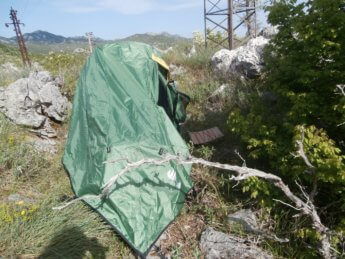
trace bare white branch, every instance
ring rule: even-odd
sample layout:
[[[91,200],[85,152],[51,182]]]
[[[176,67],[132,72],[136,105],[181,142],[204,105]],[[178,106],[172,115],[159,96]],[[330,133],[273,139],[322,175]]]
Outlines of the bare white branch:
[[[143,159],[136,162],[131,162],[126,165],[124,169],[110,179],[102,188],[102,192],[98,195],[85,195],[66,204],[55,208],[56,209],[62,209],[80,200],[84,200],[98,198],[103,199],[107,198],[109,194],[116,186],[117,180],[123,175],[130,172],[135,169],[147,164],[159,166],[173,161],[179,164],[198,164],[204,166],[212,167],[233,172],[236,173],[229,178],[229,179],[237,182],[246,180],[252,177],[257,177],[265,180],[271,183],[282,191],[289,200],[293,202],[295,206],[279,201],[280,202],[299,211],[303,214],[308,216],[311,218],[313,227],[321,236],[321,248],[319,249],[324,258],[331,258],[331,248],[328,234],[329,232],[328,228],[323,225],[317,212],[314,205],[313,205],[302,187],[300,186],[301,190],[307,201],[305,202],[295,195],[292,192],[289,187],[285,184],[281,178],[273,174],[264,172],[260,170],[246,167],[212,162],[191,156],[185,157],[178,155],[167,154],[160,159]],[[108,161],[105,163],[112,163],[112,161]]]
[[[343,85],[337,85],[335,86],[339,89],[340,93],[339,94],[343,95],[345,98],[345,84],[341,84]],[[336,126],[339,127],[345,124],[345,122],[343,122],[339,124]]]
[[[239,150],[236,150],[234,151],[237,156],[241,159],[243,163],[242,166],[245,167],[246,167],[246,161],[241,155],[238,151]]]
[[[304,144],[303,144],[305,136],[305,130],[306,129],[302,128],[301,136],[301,140],[297,140],[296,142],[298,147],[297,155],[293,156],[296,157],[301,157],[303,159],[305,163],[311,171],[313,173],[315,172],[315,168],[311,163],[305,153],[304,148]]]
[[[337,125],[337,127],[339,127],[343,125],[345,125],[345,122],[343,122]]]
[[[302,210],[291,205],[290,204],[277,199],[273,199],[273,200],[282,204],[291,208],[295,210],[299,210],[297,211]]]
[[[97,199],[97,198],[99,199],[102,197],[99,195],[86,195],[82,196],[78,198],[74,199],[69,202],[66,203],[62,205],[57,207],[53,207],[53,210],[61,210],[77,202],[82,200]]]
[[[336,85],[336,86],[340,91],[340,95],[341,93],[344,97],[345,95],[345,85],[343,84],[341,85]]]

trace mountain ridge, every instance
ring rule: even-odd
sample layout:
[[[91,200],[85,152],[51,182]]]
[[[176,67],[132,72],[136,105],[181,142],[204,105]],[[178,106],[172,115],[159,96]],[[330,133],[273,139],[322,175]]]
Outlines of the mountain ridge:
[[[166,32],[156,33],[140,33],[134,34],[124,38],[111,40],[105,40],[101,38],[94,38],[95,43],[104,43],[120,41],[138,41],[146,43],[153,45],[168,45],[175,44],[179,42],[187,42],[191,40],[191,39],[175,34],[171,34]],[[81,43],[87,43],[88,39],[84,36],[65,37],[65,36],[55,34],[45,31],[41,30],[37,30],[30,33],[24,33],[23,36],[26,43],[31,44],[47,44],[45,45],[54,44],[58,44]],[[12,37],[8,38],[0,36],[0,43],[11,44],[16,44],[16,37]]]

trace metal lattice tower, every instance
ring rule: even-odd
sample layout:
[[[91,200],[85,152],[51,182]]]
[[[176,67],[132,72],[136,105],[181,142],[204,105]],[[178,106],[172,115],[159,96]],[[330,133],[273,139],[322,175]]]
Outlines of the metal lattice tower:
[[[21,32],[20,25],[26,26],[24,24],[20,22],[21,21],[17,19],[17,11],[15,10],[11,7],[10,13],[10,17],[12,21],[12,23],[6,23],[5,26],[8,27],[11,25],[15,26],[14,27],[14,30],[16,33],[17,40],[22,59],[24,66],[31,66],[31,62],[28,53],[23,36]]]
[[[229,49],[233,49],[234,45],[234,32],[244,25],[247,27],[247,36],[252,37],[256,37],[257,33],[256,12],[256,0],[204,0],[204,8],[205,44],[207,47],[207,41],[212,41],[218,45]],[[215,31],[223,33],[227,35],[226,39],[222,39],[218,41],[211,37],[209,37],[209,34]],[[238,21],[234,20],[234,16],[236,16]]]

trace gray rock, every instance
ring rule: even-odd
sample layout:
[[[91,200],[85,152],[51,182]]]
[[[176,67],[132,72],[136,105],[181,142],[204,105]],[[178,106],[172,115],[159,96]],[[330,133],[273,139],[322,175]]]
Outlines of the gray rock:
[[[168,53],[172,51],[173,51],[173,47],[171,47],[167,48],[165,51],[164,49],[164,53]]]
[[[179,76],[185,73],[186,73],[186,69],[185,68],[181,66],[177,66],[173,64],[172,63],[169,67],[171,77],[172,76]]]
[[[41,127],[37,129],[35,129],[29,130],[32,132],[36,134],[37,136],[45,138],[47,137],[49,138],[53,138],[57,137],[57,133],[56,132],[52,127],[50,124],[49,120],[45,120],[45,121]]]
[[[191,58],[193,56],[197,53],[195,45],[193,45],[190,51],[187,55],[187,57]]]
[[[70,106],[68,101],[67,98],[61,95],[60,90],[56,85],[55,83],[49,82],[38,92],[40,100],[43,106],[43,110],[44,114],[53,119],[56,121],[60,122],[64,121],[66,114],[65,112],[68,108]]]
[[[159,254],[155,255],[149,255],[145,258],[148,259],[171,259],[171,256],[170,255],[166,255]]]
[[[76,53],[84,53],[87,51],[85,49],[81,48],[76,48],[76,50],[75,48],[73,52]]]
[[[43,86],[42,83],[46,83],[51,82],[55,80],[54,77],[52,77],[48,71],[37,71],[30,73],[30,74],[28,79],[34,83],[40,84],[40,88],[44,87]]]
[[[267,39],[272,39],[279,31],[277,27],[275,26],[270,26],[266,27],[257,35],[262,36]]]
[[[9,195],[7,198],[8,201],[11,202],[16,202],[23,201],[27,203],[34,203],[34,200],[30,198],[25,197],[17,193],[16,193]]]
[[[161,251],[161,243],[168,238],[166,233],[164,232],[159,238],[153,246],[149,254],[146,258],[149,259],[169,259],[171,258],[170,255],[163,254]]]
[[[274,240],[282,243],[289,242],[289,239],[285,238],[280,238],[273,234],[259,228],[255,214],[249,209],[245,209],[247,210],[241,210],[229,215],[228,214],[228,219],[229,223],[235,222],[241,225],[246,232],[254,234],[259,235],[265,238]]]
[[[245,209],[236,212],[232,214],[228,215],[228,221],[230,222],[234,222],[238,223],[242,225],[245,231],[253,233],[259,233],[261,232],[258,227],[256,217],[254,213],[249,209]]]
[[[238,79],[251,78],[255,78],[259,76],[263,68],[263,58],[262,56],[264,47],[268,44],[269,40],[261,36],[250,40],[247,44],[236,49],[232,50],[223,49],[215,53],[211,60],[211,63],[214,71],[220,75],[225,78],[233,78]]]
[[[266,259],[270,259],[274,257],[260,248],[254,244],[249,244],[247,240],[231,235],[216,231],[209,227],[202,233],[200,242],[200,246],[204,253],[206,259],[230,258],[245,258]]]
[[[35,128],[41,127],[46,119],[46,117],[42,115],[38,98],[37,93],[37,85],[30,85],[28,79],[19,79],[0,92],[0,111],[4,113],[6,116],[17,124]]]
[[[224,84],[222,85],[212,93],[208,99],[212,102],[216,102],[226,97],[227,90],[229,87],[229,85],[228,84]]]
[[[48,127],[49,125],[46,121],[50,118],[59,122],[63,122],[66,116],[66,110],[71,106],[66,97],[62,96],[58,83],[47,71],[41,71],[39,72],[31,72],[28,78],[22,78],[11,84],[6,88],[0,90],[0,112],[4,113],[7,117],[17,124],[30,127],[36,129],[41,128],[45,125]],[[52,128],[47,128],[47,131],[52,132]]]
[[[42,152],[46,152],[52,154],[56,154],[57,152],[57,147],[56,142],[50,139],[44,138],[40,138],[30,142],[28,143],[34,147],[37,151]]]

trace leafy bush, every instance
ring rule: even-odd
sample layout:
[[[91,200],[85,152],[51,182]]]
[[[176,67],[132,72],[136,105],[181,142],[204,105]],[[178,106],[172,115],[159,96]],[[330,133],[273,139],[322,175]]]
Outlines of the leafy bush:
[[[345,14],[342,8],[343,0],[330,1],[324,0],[305,1],[301,2],[294,0],[285,0],[277,2],[269,8],[269,22],[278,27],[279,32],[265,50],[266,73],[263,78],[263,87],[260,93],[254,93],[248,97],[251,101],[249,107],[245,110],[235,109],[229,114],[228,124],[230,132],[240,137],[248,151],[248,157],[257,161],[257,166],[278,174],[291,186],[296,186],[295,181],[301,182],[309,193],[316,187],[315,205],[322,209],[322,221],[327,225],[339,230],[345,228],[345,223],[342,216],[345,212],[345,148],[343,141],[345,125],[337,126],[345,121],[345,97],[336,92],[337,86],[345,83],[345,57]],[[261,181],[253,179],[246,183],[243,187],[245,191],[251,190],[252,197],[257,197],[264,204],[272,206],[272,196],[279,197],[280,193]],[[311,172],[301,158],[294,157],[298,148],[296,144],[296,140],[301,140],[303,130],[304,134],[303,146],[306,154],[314,168]],[[309,227],[306,221],[303,232],[296,233],[299,238],[307,239],[311,243],[319,238]]]

